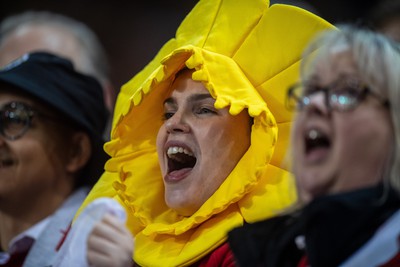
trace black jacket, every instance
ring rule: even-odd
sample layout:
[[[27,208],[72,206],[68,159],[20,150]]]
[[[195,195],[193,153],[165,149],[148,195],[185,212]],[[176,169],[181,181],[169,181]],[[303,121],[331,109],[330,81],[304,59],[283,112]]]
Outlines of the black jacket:
[[[384,222],[395,212],[400,209],[400,196],[393,190],[379,186],[346,193],[320,197],[316,199],[302,209],[289,215],[280,216],[253,224],[249,224],[233,230],[229,235],[228,241],[237,261],[240,266],[296,267],[303,256],[307,256],[309,264],[313,267],[336,267],[350,256],[367,241],[369,240],[380,225]]]

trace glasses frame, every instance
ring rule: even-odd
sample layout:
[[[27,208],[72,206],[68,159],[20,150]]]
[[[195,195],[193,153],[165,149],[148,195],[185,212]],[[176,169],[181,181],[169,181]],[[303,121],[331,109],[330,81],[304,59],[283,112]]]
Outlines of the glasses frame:
[[[307,106],[311,104],[311,97],[317,93],[322,92],[324,96],[324,102],[326,106],[329,111],[335,110],[341,112],[347,112],[355,109],[369,95],[375,97],[383,106],[387,107],[391,106],[389,100],[384,98],[372,90],[367,86],[363,84],[356,82],[348,83],[340,90],[334,90],[338,83],[334,83],[333,85],[325,87],[315,86],[316,85],[311,86],[306,83],[299,83],[295,84],[288,89],[286,96],[286,106],[288,110],[294,110],[301,111]],[[344,105],[340,103],[340,99],[343,94],[348,92],[348,95],[354,95],[353,104]],[[304,90],[308,86],[313,89],[308,93],[303,95]],[[301,94],[296,94],[296,90],[302,92]],[[297,104],[295,105],[290,105],[291,101]],[[337,102],[333,102],[334,99],[337,99]]]
[[[35,116],[39,116],[45,118],[57,120],[55,118],[46,115],[33,108],[29,105],[23,102],[17,101],[12,101],[7,103],[0,108],[0,135],[7,139],[11,141],[16,140],[20,138],[30,129],[32,125],[32,121]],[[9,113],[11,108],[12,109],[18,110],[18,108],[25,111],[27,116],[24,122],[23,121],[24,124],[20,131],[17,134],[13,135],[8,134],[4,127],[3,119],[7,118],[8,119],[10,118],[4,114],[8,111]]]

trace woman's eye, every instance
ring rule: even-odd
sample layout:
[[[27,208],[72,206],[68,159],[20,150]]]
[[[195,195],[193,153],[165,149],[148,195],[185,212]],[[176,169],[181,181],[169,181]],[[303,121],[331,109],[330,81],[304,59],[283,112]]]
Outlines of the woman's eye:
[[[329,94],[334,95],[338,97],[349,98],[357,98],[359,94],[359,90],[351,88],[344,88],[340,90],[333,91]]]
[[[164,121],[170,119],[174,114],[174,112],[164,112],[163,116],[162,117],[163,122]]]
[[[350,97],[358,96],[360,94],[360,90],[352,88],[345,88],[339,92],[339,94],[343,95],[352,96]]]
[[[216,113],[215,110],[211,109],[212,108],[203,107],[201,108],[199,108],[196,113],[199,114],[212,114]]]
[[[347,106],[351,106],[356,104],[358,95],[359,92],[357,90],[353,89],[344,89],[342,90],[330,93],[330,100],[333,105]]]

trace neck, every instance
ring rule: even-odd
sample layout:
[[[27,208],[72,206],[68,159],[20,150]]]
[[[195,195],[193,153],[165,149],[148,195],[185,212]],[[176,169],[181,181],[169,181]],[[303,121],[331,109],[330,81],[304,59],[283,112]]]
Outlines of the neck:
[[[61,206],[68,196],[63,194],[59,195],[55,194],[46,195],[44,194],[38,199],[32,198],[23,202],[3,203],[6,201],[0,201],[0,246],[1,250],[6,251],[9,249],[9,242],[16,236],[52,214]]]
[[[0,249],[3,251],[7,251],[9,248],[9,244],[12,239],[13,238],[20,233],[28,229],[32,224],[23,220],[21,220],[3,212],[0,212]]]

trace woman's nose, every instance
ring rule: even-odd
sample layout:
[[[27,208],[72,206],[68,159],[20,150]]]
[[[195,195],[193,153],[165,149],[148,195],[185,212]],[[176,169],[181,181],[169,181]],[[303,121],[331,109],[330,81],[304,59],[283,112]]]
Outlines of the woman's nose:
[[[317,112],[323,114],[327,114],[330,110],[326,92],[320,91],[310,95],[306,98],[303,101],[303,109],[309,111]]]
[[[180,112],[176,112],[166,121],[165,126],[168,133],[184,133],[189,132],[190,128],[187,122],[186,116]]]

